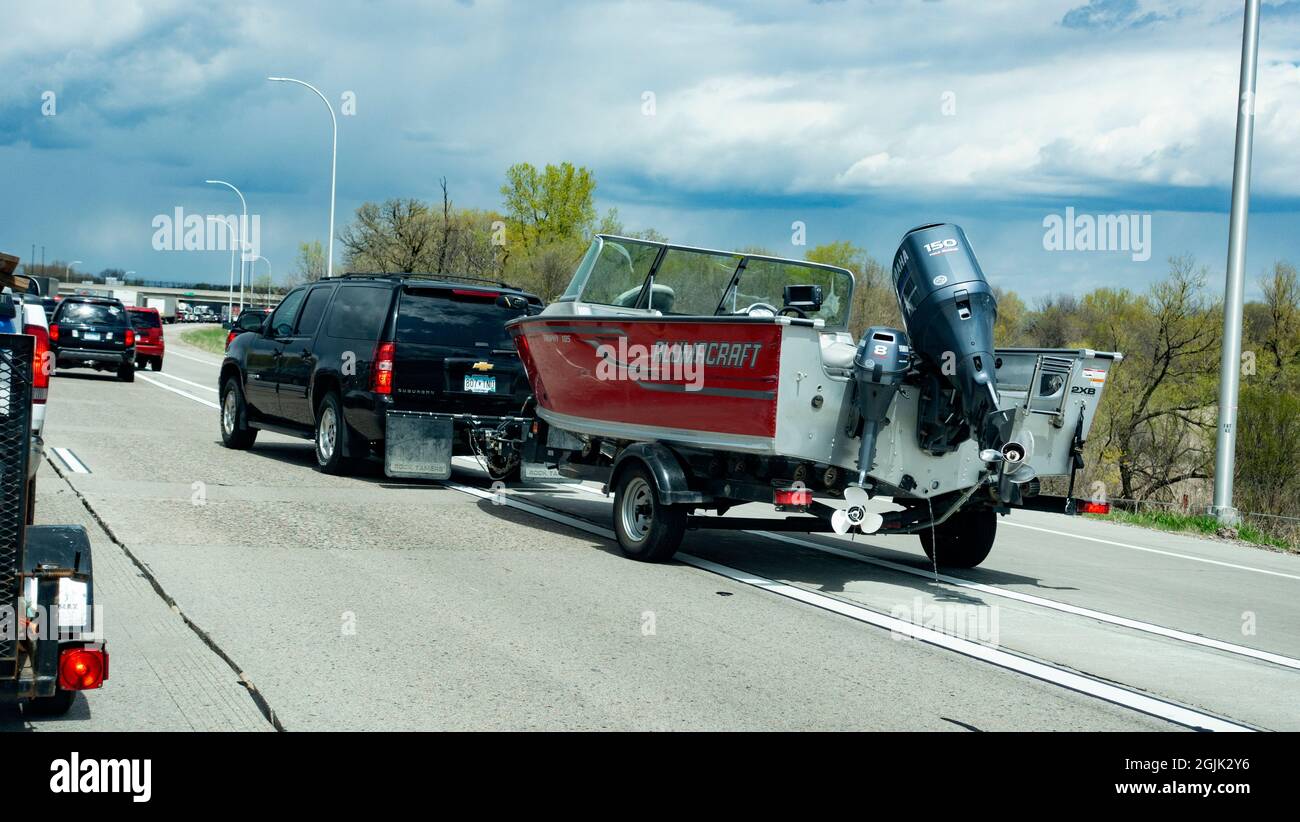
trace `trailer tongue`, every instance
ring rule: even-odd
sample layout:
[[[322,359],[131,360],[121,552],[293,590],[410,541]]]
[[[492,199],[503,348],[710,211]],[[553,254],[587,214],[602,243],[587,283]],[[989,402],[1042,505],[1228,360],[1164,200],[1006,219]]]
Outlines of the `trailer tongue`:
[[[891,270],[905,329],[871,328],[856,343],[848,330],[854,278],[847,270],[803,261],[698,249],[611,236],[597,236],[563,297],[540,314],[509,323],[535,394],[539,420],[525,449],[523,477],[595,476],[615,490],[615,530],[625,553],[642,560],[671,557],[686,527],[751,528],[858,533],[917,533],[935,560],[954,567],[978,564],[991,548],[997,517],[1035,495],[1040,477],[1073,474],[1111,365],[1120,355],[1089,351],[994,349],[996,299],[960,227],[935,223],[907,232]],[[745,502],[765,502],[797,517],[757,520],[720,515]],[[895,511],[870,503],[874,497],[890,498]]]

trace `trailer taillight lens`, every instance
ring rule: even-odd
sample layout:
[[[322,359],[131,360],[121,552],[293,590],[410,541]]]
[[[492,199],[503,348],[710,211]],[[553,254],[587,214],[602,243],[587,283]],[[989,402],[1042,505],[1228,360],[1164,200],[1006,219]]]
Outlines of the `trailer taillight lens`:
[[[774,504],[779,506],[798,507],[804,507],[812,504],[812,495],[810,490],[799,488],[794,489],[776,489],[774,492]]]
[[[1109,503],[1105,502],[1089,501],[1081,501],[1078,507],[1079,514],[1110,514],[1110,508]]]
[[[102,649],[72,648],[63,651],[60,658],[59,671],[59,686],[65,690],[85,690],[99,688],[108,677],[109,658],[107,652]]]
[[[391,395],[393,386],[393,369],[395,353],[395,342],[385,342],[378,345],[371,373],[371,389],[375,394]]]
[[[53,359],[50,353],[50,337],[45,328],[38,325],[29,324],[24,326],[24,333],[33,336],[35,340],[35,345],[33,361],[33,403],[42,404],[47,401],[50,373],[53,367]]]

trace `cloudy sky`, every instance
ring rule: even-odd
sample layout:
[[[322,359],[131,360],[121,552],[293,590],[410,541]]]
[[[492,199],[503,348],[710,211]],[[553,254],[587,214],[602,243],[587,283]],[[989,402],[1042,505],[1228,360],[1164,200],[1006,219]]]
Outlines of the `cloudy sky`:
[[[575,162],[596,172],[598,208],[617,207],[628,228],[654,227],[677,241],[718,248],[760,244],[797,257],[790,225],[802,221],[809,245],[847,238],[887,262],[904,230],[943,219],[963,225],[991,279],[1031,297],[1107,284],[1140,286],[1163,275],[1167,256],[1191,251],[1219,278],[1224,266],[1242,22],[1241,0],[729,0],[725,2],[569,2],[565,0],[355,0],[192,3],[185,0],[0,0],[0,191],[0,249],[28,258],[33,242],[51,259],[83,259],[82,269],[123,268],[154,279],[223,281],[229,257],[217,251],[155,251],[156,215],[232,213],[235,194],[202,181],[215,176],[238,184],[261,223],[261,249],[280,277],[291,267],[299,241],[325,238],[328,219],[330,129],[324,104],[306,89],[265,81],[267,75],[300,77],[317,85],[338,107],[350,93],[356,113],[339,117],[338,225],[361,203],[400,195],[432,199],[444,175],[457,205],[499,208],[502,173],[512,162]],[[1277,258],[1300,259],[1300,0],[1264,0],[1249,253],[1250,285]],[[1069,208],[1079,215],[1150,214],[1149,261],[1133,250],[1045,250],[1044,219]]]

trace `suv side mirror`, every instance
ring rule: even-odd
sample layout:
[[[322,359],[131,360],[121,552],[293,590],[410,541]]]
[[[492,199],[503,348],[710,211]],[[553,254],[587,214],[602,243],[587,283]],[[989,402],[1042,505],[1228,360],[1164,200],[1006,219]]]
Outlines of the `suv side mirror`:
[[[236,322],[234,327],[240,331],[260,331],[264,323],[265,315],[258,313],[245,313],[240,315]]]

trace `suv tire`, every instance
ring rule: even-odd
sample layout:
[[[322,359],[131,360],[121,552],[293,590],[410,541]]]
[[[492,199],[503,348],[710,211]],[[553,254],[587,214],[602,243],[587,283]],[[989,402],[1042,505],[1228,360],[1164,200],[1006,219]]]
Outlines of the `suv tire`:
[[[220,399],[220,408],[219,415],[222,440],[225,447],[238,450],[246,450],[254,444],[258,431],[247,426],[247,411],[238,376],[229,376],[223,384]]]
[[[343,455],[344,438],[349,435],[341,401],[337,393],[332,391],[323,397],[317,409],[314,436],[314,449],[318,468],[324,473],[341,475],[353,473],[356,467],[356,460]]]

